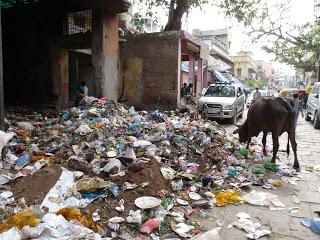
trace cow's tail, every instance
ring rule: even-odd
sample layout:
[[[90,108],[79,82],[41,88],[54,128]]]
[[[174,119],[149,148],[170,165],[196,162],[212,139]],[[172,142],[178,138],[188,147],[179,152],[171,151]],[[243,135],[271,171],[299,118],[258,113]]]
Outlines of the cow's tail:
[[[287,157],[289,157],[290,153],[290,142],[289,144],[290,136],[288,132],[288,137],[287,148],[286,153],[287,151]]]

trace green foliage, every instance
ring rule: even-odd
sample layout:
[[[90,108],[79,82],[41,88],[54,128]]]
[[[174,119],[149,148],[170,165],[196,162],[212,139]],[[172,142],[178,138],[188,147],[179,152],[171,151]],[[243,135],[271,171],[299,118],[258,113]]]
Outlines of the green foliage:
[[[235,18],[246,26],[250,25],[255,17],[256,17],[258,7],[261,0],[222,0],[218,6],[222,9],[223,9],[226,16]]]
[[[245,84],[246,84],[252,88],[254,89],[257,88],[261,89],[265,86],[263,82],[256,80],[245,80]]]
[[[316,61],[320,52],[320,22],[302,24],[304,25],[297,25],[287,22],[289,10],[290,9],[288,4],[284,2],[272,6],[268,5],[267,0],[265,0],[262,10],[258,13],[249,33],[252,37],[254,42],[263,42],[263,48],[266,52],[274,55],[277,61],[290,65],[301,71],[308,72],[316,71]],[[281,12],[281,15],[270,14],[275,12]]]
[[[197,7],[203,7],[209,4],[213,5],[214,4],[224,11],[227,16],[235,18],[240,22],[242,22],[246,25],[249,25],[254,17],[256,12],[257,4],[260,0],[196,0],[131,0],[132,4],[137,4],[142,7],[147,9],[147,15],[152,16],[158,17],[154,13],[154,9],[160,8],[164,9],[168,15],[168,21],[165,30],[181,30],[181,22],[184,15],[188,12]],[[136,24],[136,23],[140,24],[142,20],[134,20],[133,23]]]

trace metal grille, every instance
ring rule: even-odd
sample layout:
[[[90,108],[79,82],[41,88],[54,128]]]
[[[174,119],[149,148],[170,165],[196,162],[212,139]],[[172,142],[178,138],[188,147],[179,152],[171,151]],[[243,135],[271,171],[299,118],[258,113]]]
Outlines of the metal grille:
[[[67,17],[66,18],[64,29],[64,34],[66,35],[70,35],[78,33],[82,33],[91,32],[92,30],[92,10],[82,10],[84,11],[79,11],[71,13],[68,13]]]
[[[207,107],[210,108],[221,109],[222,107],[222,105],[218,104],[207,104]]]

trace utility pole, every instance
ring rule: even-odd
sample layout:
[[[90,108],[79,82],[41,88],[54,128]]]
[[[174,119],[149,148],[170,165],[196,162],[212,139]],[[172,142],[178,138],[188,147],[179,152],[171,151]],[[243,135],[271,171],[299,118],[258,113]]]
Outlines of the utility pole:
[[[4,125],[4,97],[3,80],[3,63],[2,46],[2,32],[1,15],[2,17],[1,10],[1,5],[0,8],[0,126],[1,130],[4,130],[5,126]]]

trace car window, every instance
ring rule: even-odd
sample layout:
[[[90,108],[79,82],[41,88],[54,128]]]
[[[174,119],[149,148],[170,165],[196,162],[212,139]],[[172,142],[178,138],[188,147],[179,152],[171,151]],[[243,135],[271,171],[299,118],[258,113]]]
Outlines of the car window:
[[[204,96],[211,97],[235,97],[235,88],[232,86],[210,86],[207,90]]]
[[[319,89],[319,85],[316,85],[313,87],[312,94],[317,94]]]

